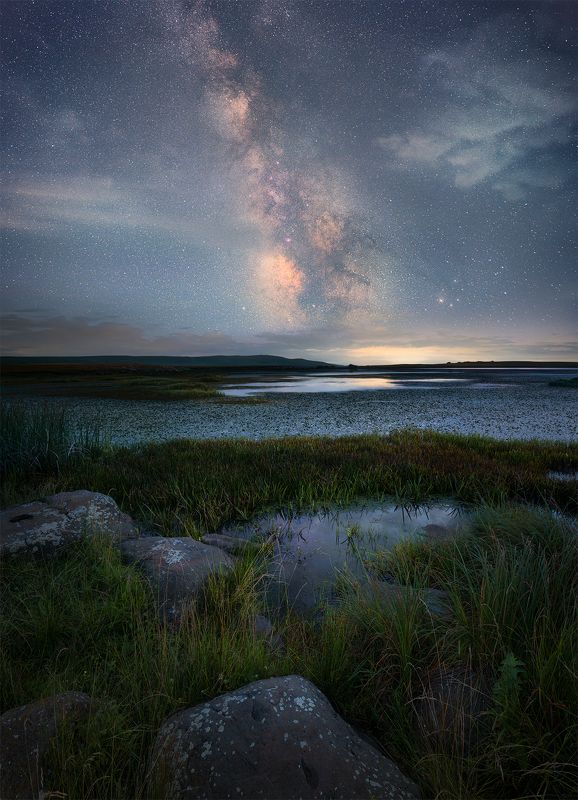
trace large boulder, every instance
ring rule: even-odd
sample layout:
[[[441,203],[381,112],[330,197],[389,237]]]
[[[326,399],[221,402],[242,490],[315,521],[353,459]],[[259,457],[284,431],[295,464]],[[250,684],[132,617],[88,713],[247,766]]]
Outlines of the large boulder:
[[[50,556],[61,554],[66,548],[86,535],[105,534],[117,542],[139,534],[130,516],[121,512],[113,498],[103,494],[81,490],[60,493],[26,504],[12,507],[0,512],[0,557],[17,555]]]
[[[178,623],[184,608],[195,598],[211,574],[228,572],[233,566],[234,560],[220,549],[202,543],[189,537],[144,537],[125,541],[121,545],[121,557],[124,563],[137,566],[143,573],[151,586],[157,600],[161,619],[169,624]]]
[[[47,788],[44,784],[46,769],[45,759],[50,747],[51,740],[55,737],[60,726],[73,726],[81,724],[87,720],[93,708],[93,702],[88,695],[78,692],[67,692],[7,711],[0,718],[0,797],[4,800],[28,800],[44,796]]]
[[[299,676],[292,675],[258,681],[205,703],[178,713],[167,719],[159,731],[151,757],[151,796],[179,800],[238,798],[274,800],[302,800],[377,798],[381,800],[408,800],[419,796],[417,787],[406,778],[393,763],[371,744],[360,736],[335,711],[325,696],[309,681]]]

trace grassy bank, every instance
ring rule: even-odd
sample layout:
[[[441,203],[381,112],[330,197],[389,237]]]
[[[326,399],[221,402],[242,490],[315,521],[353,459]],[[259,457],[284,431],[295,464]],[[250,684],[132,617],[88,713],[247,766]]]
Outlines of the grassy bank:
[[[571,377],[573,378],[561,379],[549,382],[550,386],[561,388],[578,388],[578,377]]]
[[[185,400],[199,400],[223,402],[250,403],[263,402],[263,398],[237,398],[225,397],[219,390],[225,378],[216,371],[182,366],[158,366],[138,364],[92,364],[34,364],[30,365],[14,364],[3,365],[2,376],[3,392],[8,395],[21,395],[65,397],[85,397],[150,401]]]
[[[166,715],[260,678],[297,672],[313,680],[348,720],[376,738],[395,761],[420,784],[426,799],[571,798],[575,790],[577,619],[575,602],[578,565],[575,528],[547,509],[576,509],[575,484],[547,479],[548,470],[575,470],[578,464],[578,447],[554,443],[503,442],[414,431],[339,439],[303,438],[264,441],[183,441],[123,449],[108,448],[100,437],[76,440],[70,419],[24,416],[3,427],[3,457],[2,506],[62,490],[83,488],[111,493],[123,508],[163,534],[192,534],[274,507],[344,504],[361,497],[392,497],[405,504],[449,496],[479,505],[468,535],[453,542],[405,542],[375,559],[374,570],[418,589],[393,606],[370,600],[345,580],[341,604],[317,627],[293,616],[279,623],[286,651],[272,651],[253,632],[251,617],[263,610],[264,553],[243,557],[229,577],[214,579],[179,631],[171,634],[159,626],[149,590],[137,571],[120,563],[118,552],[104,540],[86,541],[57,562],[16,561],[3,564],[0,695],[3,710],[64,690],[85,691],[102,702],[86,730],[72,739],[62,735],[52,752],[49,785],[68,798],[146,798],[145,765],[156,731]],[[453,675],[462,688],[456,709],[442,725],[422,725],[434,703],[440,675]],[[427,587],[448,591],[453,614],[444,618],[430,615],[419,591]],[[482,697],[482,716],[474,725],[467,714],[469,685]],[[531,510],[518,503],[530,499],[543,507]]]
[[[357,498],[389,498],[404,504],[426,502],[438,497],[451,497],[466,503],[517,501],[537,502],[568,511],[577,509],[575,483],[550,479],[547,472],[578,470],[578,444],[504,441],[415,430],[397,431],[387,436],[371,435],[335,438],[323,437],[297,437],[259,441],[243,440],[183,440],[125,448],[107,448],[97,429],[91,432],[93,446],[82,446],[83,432],[78,433],[65,413],[41,409],[32,425],[30,414],[2,409],[2,453],[18,453],[12,461],[5,459],[0,501],[4,507],[42,495],[81,487],[111,494],[123,509],[165,533],[176,531],[194,534],[200,530],[213,530],[229,520],[241,520],[267,508],[310,507],[315,505],[346,504]],[[74,442],[79,438],[80,446],[57,446],[58,442]],[[45,455],[38,461],[37,451]]]

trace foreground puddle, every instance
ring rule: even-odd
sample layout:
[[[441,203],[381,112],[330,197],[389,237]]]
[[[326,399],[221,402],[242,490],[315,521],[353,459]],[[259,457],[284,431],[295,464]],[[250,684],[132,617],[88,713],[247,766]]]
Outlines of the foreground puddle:
[[[554,480],[567,481],[578,481],[578,471],[569,472],[557,471],[550,471],[549,471],[546,476]]]
[[[392,547],[395,543],[407,538],[446,538],[454,536],[464,524],[464,515],[453,505],[439,505],[410,510],[377,504],[351,507],[344,510],[293,515],[276,514],[264,516],[246,525],[225,528],[223,533],[243,538],[266,538],[273,533],[275,550],[270,569],[269,600],[272,608],[290,608],[302,615],[310,615],[322,601],[332,601],[339,576],[344,574],[362,580],[368,577],[368,563],[376,552]]]

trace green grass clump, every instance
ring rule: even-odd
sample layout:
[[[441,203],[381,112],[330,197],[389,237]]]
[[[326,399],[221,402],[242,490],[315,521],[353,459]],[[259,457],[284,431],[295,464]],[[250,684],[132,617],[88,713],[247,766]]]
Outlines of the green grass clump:
[[[286,650],[273,651],[253,633],[252,618],[263,609],[264,565],[262,552],[239,559],[232,574],[213,578],[178,630],[168,631],[159,624],[151,593],[136,569],[122,565],[117,551],[107,539],[84,540],[59,561],[5,563],[0,630],[3,646],[0,693],[3,710],[64,690],[85,691],[100,702],[87,727],[73,735],[63,730],[53,747],[46,779],[47,788],[73,798],[146,797],[145,766],[156,731],[168,715],[260,678],[297,672],[309,678],[327,695],[345,717],[376,738],[395,761],[421,785],[424,797],[494,800],[498,798],[560,798],[574,796],[575,782],[577,619],[574,601],[578,571],[575,527],[546,513],[508,508],[486,509],[475,517],[468,535],[447,543],[403,543],[382,556],[389,572],[417,589],[391,605],[346,588],[340,605],[327,613],[319,626],[290,615],[281,625]],[[449,728],[424,735],[418,704],[428,699],[432,676],[438,669],[470,671],[485,699],[478,734],[466,742],[460,714]],[[440,618],[428,612],[422,591],[433,585],[448,592],[453,613]]]

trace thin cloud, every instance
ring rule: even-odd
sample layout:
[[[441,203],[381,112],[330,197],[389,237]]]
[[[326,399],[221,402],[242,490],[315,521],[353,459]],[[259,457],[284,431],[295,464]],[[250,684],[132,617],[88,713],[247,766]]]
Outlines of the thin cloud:
[[[553,86],[546,70],[552,68],[536,59],[533,64],[521,59],[503,40],[499,20],[489,25],[481,25],[468,44],[429,54],[422,59],[423,75],[441,98],[434,109],[412,129],[376,138],[376,143],[397,160],[394,164],[401,168],[431,167],[435,171],[442,170],[457,188],[469,189],[486,181],[509,199],[519,199],[532,186],[559,187],[561,179],[559,172],[548,182],[540,164],[540,153],[568,142],[567,119],[577,108],[571,89],[565,89],[563,79]],[[531,173],[535,168],[541,175],[532,180]]]
[[[423,333],[399,328],[375,319],[351,323],[338,323],[317,328],[304,328],[290,332],[266,331],[250,337],[233,337],[219,331],[199,333],[186,329],[168,333],[147,332],[141,327],[108,319],[93,319],[86,317],[23,315],[5,314],[0,323],[2,355],[25,356],[74,356],[111,354],[181,356],[266,353],[291,357],[319,358],[337,363],[366,363],[425,362],[473,359],[551,359],[572,360],[578,356],[578,341],[566,339],[562,335],[545,337],[540,341],[526,341],[507,336],[480,336],[459,334],[443,329]]]

